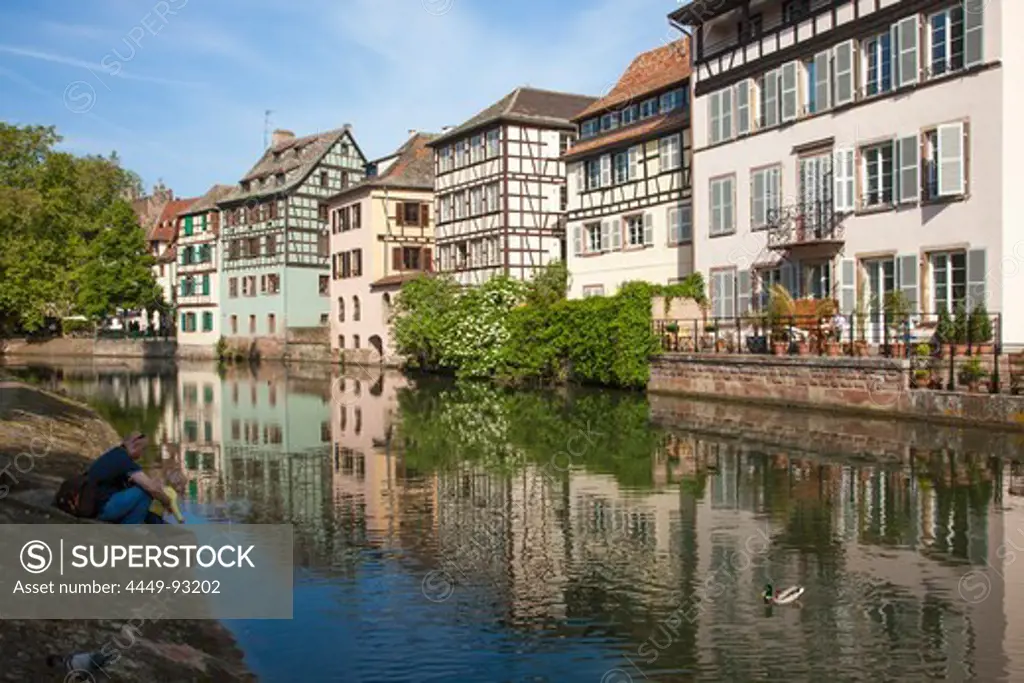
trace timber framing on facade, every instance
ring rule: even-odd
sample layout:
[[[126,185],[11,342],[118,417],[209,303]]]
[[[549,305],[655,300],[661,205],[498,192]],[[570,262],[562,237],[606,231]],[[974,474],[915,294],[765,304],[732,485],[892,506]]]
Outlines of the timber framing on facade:
[[[611,294],[626,280],[648,280],[665,284],[683,279],[693,271],[691,222],[692,208],[691,184],[692,154],[690,123],[690,60],[688,40],[684,38],[636,56],[611,91],[572,119],[578,127],[578,140],[561,158],[566,162],[570,192],[567,215],[568,260],[571,276],[570,297]]]
[[[564,213],[568,196],[562,154],[568,148],[575,134],[571,118],[591,104],[593,97],[521,87],[430,143],[434,153],[437,270],[452,274],[463,285],[480,284],[499,274],[525,280],[553,261],[564,259]]]
[[[326,200],[332,195],[358,182],[364,177],[366,160],[348,126],[298,139],[289,131],[275,131],[272,144],[228,196],[217,202],[222,214],[220,230],[223,328],[226,336],[283,336],[287,327],[310,327],[328,324],[329,237]]]

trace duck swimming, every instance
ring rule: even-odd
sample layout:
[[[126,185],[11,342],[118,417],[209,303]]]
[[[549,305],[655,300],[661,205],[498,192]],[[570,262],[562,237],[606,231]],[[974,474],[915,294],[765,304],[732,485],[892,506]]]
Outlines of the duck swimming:
[[[780,605],[791,604],[801,597],[805,589],[801,586],[793,586],[777,593],[775,593],[771,584],[766,584],[763,595],[763,600],[766,605]]]

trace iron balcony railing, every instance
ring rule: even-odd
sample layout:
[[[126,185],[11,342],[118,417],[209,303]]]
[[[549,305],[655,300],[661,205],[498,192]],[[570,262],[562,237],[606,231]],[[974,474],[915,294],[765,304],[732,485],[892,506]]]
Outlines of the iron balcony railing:
[[[836,213],[831,200],[805,202],[769,210],[767,218],[768,236],[768,245],[769,249],[788,250],[801,245],[824,244],[841,244],[844,240],[844,232],[841,215]]]

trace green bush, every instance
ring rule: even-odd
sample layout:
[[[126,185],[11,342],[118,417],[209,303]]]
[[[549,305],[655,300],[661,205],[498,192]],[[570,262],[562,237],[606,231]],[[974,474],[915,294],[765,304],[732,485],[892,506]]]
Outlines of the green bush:
[[[959,302],[956,307],[953,325],[955,342],[959,344],[965,344],[967,341],[967,336],[969,327],[969,318],[967,310],[963,302]]]
[[[80,336],[93,333],[95,328],[93,321],[74,318],[66,318],[61,321],[61,327],[63,334],[73,336]]]
[[[947,309],[941,308],[938,315],[938,320],[936,330],[936,335],[940,343],[945,344],[955,343],[956,339],[956,327]]]
[[[968,327],[970,334],[969,341],[975,344],[992,342],[993,333],[991,322],[985,305],[981,304],[972,310],[969,317]]]

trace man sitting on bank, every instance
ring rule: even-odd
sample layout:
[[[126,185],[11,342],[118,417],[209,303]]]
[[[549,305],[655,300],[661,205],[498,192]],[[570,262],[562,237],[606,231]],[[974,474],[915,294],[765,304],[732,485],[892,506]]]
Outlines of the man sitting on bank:
[[[138,462],[144,452],[147,442],[145,435],[134,431],[119,445],[109,450],[92,463],[88,473],[91,480],[95,482],[97,490],[97,520],[105,522],[127,524],[141,524],[146,522],[152,501],[156,499],[170,510],[172,504],[171,500],[159,485],[144,473]]]

